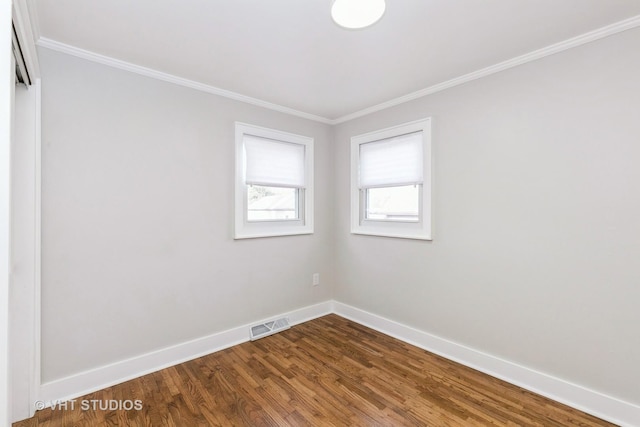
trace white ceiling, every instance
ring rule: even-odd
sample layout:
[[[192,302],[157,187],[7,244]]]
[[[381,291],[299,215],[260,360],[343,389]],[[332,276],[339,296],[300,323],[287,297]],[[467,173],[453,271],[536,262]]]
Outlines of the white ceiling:
[[[337,119],[379,104],[566,40],[640,14],[640,0],[388,0],[386,12],[381,21],[368,29],[355,31],[344,30],[333,23],[330,17],[330,0],[36,0],[38,29],[41,37],[120,60],[325,118]]]

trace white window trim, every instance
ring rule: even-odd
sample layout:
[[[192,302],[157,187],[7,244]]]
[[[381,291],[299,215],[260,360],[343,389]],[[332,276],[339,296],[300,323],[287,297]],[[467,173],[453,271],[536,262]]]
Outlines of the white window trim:
[[[427,118],[415,121],[352,137],[351,142],[351,234],[357,234],[401,238],[425,240],[432,240],[432,214],[431,209],[432,189],[431,118]],[[423,153],[424,181],[422,187],[420,205],[422,219],[418,222],[382,221],[363,219],[364,198],[359,187],[359,160],[360,145],[422,130],[423,136]]]
[[[313,166],[314,142],[313,138],[239,122],[235,122],[235,228],[234,239],[241,239],[308,234],[314,233],[313,199],[314,201],[313,186],[314,171]],[[244,181],[243,148],[243,138],[245,134],[291,143],[305,145],[305,183],[303,199],[301,209],[301,218],[297,221],[247,221],[247,187]]]

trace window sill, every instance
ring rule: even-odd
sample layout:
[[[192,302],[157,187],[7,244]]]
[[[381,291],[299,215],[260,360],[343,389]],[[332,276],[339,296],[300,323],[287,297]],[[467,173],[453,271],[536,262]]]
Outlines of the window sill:
[[[258,230],[236,231],[234,236],[234,240],[251,239],[257,238],[274,237],[287,236],[302,235],[306,235],[313,234],[314,232],[313,228],[301,228],[296,229],[282,230],[283,229],[275,230],[272,229],[268,230]]]
[[[351,234],[360,235],[368,235],[372,236],[396,238],[419,240],[432,241],[432,236],[424,230],[420,229],[410,230],[397,230],[380,227],[364,227],[360,226],[351,230]]]

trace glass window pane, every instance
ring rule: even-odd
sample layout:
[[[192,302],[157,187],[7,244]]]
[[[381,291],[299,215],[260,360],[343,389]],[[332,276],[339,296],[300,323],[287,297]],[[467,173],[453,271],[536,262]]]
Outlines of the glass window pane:
[[[247,217],[247,221],[297,220],[299,219],[298,198],[298,189],[294,188],[273,187],[254,185],[247,186],[247,204],[248,208]]]
[[[419,221],[419,208],[420,194],[418,185],[377,188],[370,188],[365,191],[366,203],[365,218],[371,220],[381,220],[411,222],[415,222]]]

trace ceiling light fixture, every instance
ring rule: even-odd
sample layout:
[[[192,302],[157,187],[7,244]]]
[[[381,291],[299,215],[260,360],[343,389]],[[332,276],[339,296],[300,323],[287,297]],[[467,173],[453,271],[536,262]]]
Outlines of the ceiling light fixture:
[[[386,7],[385,0],[334,0],[331,9],[331,15],[335,23],[342,27],[349,29],[359,29],[367,27],[374,24],[383,16]]]

